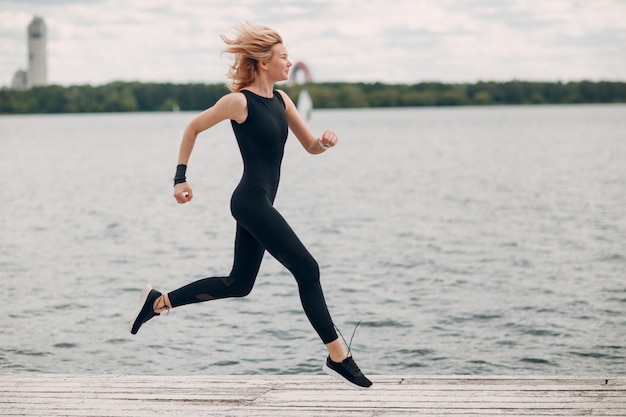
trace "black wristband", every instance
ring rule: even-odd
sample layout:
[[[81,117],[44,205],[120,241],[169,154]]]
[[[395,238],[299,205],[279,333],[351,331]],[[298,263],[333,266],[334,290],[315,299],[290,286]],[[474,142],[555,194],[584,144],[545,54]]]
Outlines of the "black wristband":
[[[174,179],[174,185],[178,185],[177,184],[186,182],[186,173],[187,165],[183,164],[179,164],[176,168],[176,173]]]

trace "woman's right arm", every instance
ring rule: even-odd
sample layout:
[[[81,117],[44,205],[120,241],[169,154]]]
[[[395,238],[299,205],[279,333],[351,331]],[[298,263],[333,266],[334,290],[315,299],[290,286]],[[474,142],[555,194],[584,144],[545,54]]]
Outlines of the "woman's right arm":
[[[192,120],[185,128],[179,150],[178,165],[187,165],[189,161],[197,136],[204,131],[224,120],[231,119],[241,123],[247,118],[247,103],[244,95],[240,93],[232,93],[224,96],[220,99],[211,107],[201,113]],[[175,185],[174,190],[174,197],[180,205],[190,201],[193,196],[191,188],[186,181]]]

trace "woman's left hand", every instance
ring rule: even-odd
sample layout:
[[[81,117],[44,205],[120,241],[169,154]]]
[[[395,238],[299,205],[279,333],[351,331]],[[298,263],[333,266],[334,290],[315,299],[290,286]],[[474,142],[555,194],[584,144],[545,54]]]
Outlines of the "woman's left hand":
[[[338,142],[338,138],[335,132],[330,130],[326,130],[323,135],[319,138],[319,142],[322,147],[328,148],[336,146]]]

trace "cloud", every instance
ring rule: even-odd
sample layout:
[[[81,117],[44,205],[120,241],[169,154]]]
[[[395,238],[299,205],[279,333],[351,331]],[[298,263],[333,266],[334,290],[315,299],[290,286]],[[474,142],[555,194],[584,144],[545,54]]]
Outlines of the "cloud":
[[[227,70],[227,58],[220,55],[223,46],[218,36],[239,22],[251,21],[271,26],[280,31],[293,61],[305,60],[318,81],[417,82],[425,80],[460,81],[523,79],[561,80],[576,79],[623,79],[626,61],[626,2],[622,0],[551,0],[442,0],[435,2],[424,0],[344,0],[340,1],[246,0],[228,3],[212,0],[190,0],[183,2],[164,0],[93,0],[89,1],[67,0],[0,0],[0,84],[8,84],[14,71],[26,65],[26,27],[34,14],[44,17],[48,28],[49,78],[51,82],[66,84],[88,83],[99,84],[114,80],[222,82]]]

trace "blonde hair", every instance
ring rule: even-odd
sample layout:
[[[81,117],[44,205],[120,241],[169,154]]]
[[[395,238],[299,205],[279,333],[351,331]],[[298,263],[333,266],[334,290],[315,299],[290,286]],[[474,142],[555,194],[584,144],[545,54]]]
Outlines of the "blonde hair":
[[[222,52],[234,54],[234,61],[228,70],[228,77],[232,82],[227,86],[231,92],[236,92],[250,85],[256,80],[257,72],[257,65],[260,60],[268,60],[272,58],[274,45],[283,43],[280,35],[274,30],[268,27],[263,26],[250,23],[246,23],[234,27],[235,37],[231,38],[224,35],[219,35],[228,47]]]

